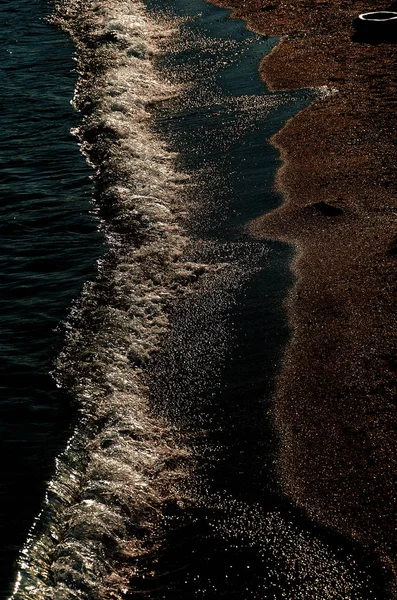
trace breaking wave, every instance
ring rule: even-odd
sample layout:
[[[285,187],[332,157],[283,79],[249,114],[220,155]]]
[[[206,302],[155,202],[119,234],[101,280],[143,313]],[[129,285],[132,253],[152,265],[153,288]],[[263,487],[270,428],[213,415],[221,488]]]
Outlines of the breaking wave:
[[[149,412],[143,375],[145,366],[168,328],[167,308],[178,299],[193,292],[209,271],[223,270],[221,265],[209,266],[187,259],[190,242],[182,226],[185,211],[179,202],[179,192],[188,179],[174,168],[174,157],[151,129],[149,107],[177,93],[177,87],[159,76],[151,61],[163,40],[174,33],[173,25],[150,21],[140,1],[104,0],[96,3],[71,0],[56,3],[53,21],[71,34],[76,45],[79,77],[74,103],[83,116],[81,127],[75,132],[83,152],[96,170],[96,197],[108,246],[108,254],[99,262],[97,280],[86,284],[81,297],[73,306],[65,327],[66,340],[54,374],[59,385],[68,390],[78,410],[77,424],[65,451],[57,460],[55,475],[49,485],[43,509],[32,529],[21,556],[13,600],[63,600],[75,598],[120,598],[126,589],[136,558],[154,544],[162,503],[172,500],[182,503],[181,494],[175,491],[188,465],[188,453],[177,441],[176,432]]]

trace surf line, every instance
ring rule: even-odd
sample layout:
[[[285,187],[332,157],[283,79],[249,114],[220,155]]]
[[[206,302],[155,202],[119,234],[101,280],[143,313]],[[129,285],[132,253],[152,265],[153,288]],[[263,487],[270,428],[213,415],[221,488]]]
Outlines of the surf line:
[[[97,280],[86,284],[83,294],[73,305],[66,326],[65,346],[58,360],[55,375],[59,385],[67,389],[78,409],[79,416],[75,430],[64,453],[57,461],[55,474],[49,485],[43,508],[22,551],[12,600],[73,598],[79,590],[82,596],[101,598],[104,594],[119,598],[125,593],[136,559],[155,544],[164,502],[189,502],[181,495],[179,483],[189,472],[189,450],[183,445],[169,423],[152,415],[148,406],[148,391],[144,375],[147,366],[169,329],[168,309],[198,289],[202,282],[230,268],[228,263],[190,260],[191,240],[181,224],[185,219],[184,191],[190,179],[175,168],[175,156],[151,126],[151,107],[179,94],[181,89],[162,77],[153,64],[166,40],[177,35],[177,22],[151,20],[140,0],[102,0],[89,6],[81,0],[63,0],[55,3],[54,22],[70,34],[77,48],[79,78],[73,103],[82,115],[82,124],[75,132],[83,152],[96,170],[96,198],[108,244],[108,254],[99,262]]]
[[[54,477],[49,483],[43,509],[36,521],[21,554],[12,600],[75,597],[77,590],[86,597],[121,596],[125,590],[134,560],[154,538],[163,502],[176,496],[174,487],[186,468],[187,452],[177,444],[168,426],[150,415],[147,404],[147,390],[142,378],[144,367],[167,329],[167,308],[179,296],[190,292],[199,278],[208,271],[207,267],[183,259],[189,240],[177,222],[182,208],[178,203],[178,193],[186,178],[174,170],[173,158],[160,138],[151,131],[148,107],[176,93],[177,89],[161,79],[151,63],[162,39],[173,34],[174,29],[149,21],[141,2],[105,1],[90,5],[80,0],[65,0],[55,4],[53,21],[70,34],[77,48],[79,78],[73,103],[83,116],[81,127],[75,132],[83,152],[96,170],[97,191],[96,196],[108,245],[108,254],[99,262],[97,280],[87,283],[81,297],[73,304],[66,326],[66,341],[55,372],[58,384],[68,390],[79,414],[75,430],[63,455],[58,458]]]

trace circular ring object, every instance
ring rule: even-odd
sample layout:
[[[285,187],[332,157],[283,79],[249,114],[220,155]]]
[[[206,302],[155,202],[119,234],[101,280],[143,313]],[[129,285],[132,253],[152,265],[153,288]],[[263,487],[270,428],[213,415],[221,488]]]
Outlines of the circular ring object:
[[[391,11],[377,11],[375,12],[362,13],[354,20],[353,24],[356,30],[364,39],[368,38],[369,40],[373,39],[379,41],[385,40],[393,41],[397,36],[397,12]]]
[[[384,23],[389,22],[397,18],[397,12],[389,11],[378,11],[376,12],[363,13],[359,15],[359,19],[364,21],[367,23],[373,22],[380,23]]]

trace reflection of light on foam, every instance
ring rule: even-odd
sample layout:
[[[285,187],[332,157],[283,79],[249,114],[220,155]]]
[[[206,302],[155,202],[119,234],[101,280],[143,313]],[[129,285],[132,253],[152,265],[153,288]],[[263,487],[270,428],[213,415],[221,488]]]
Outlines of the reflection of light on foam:
[[[73,305],[66,329],[68,341],[59,361],[59,369],[55,374],[57,386],[64,387],[63,376],[76,368],[82,339],[92,365],[103,373],[104,389],[90,371],[82,377],[77,373],[74,395],[81,411],[78,425],[67,444],[66,450],[56,461],[56,474],[48,486],[44,510],[35,521],[21,555],[13,596],[15,600],[41,600],[48,597],[56,597],[61,586],[63,596],[70,585],[79,587],[80,583],[95,596],[109,573],[114,597],[128,592],[122,578],[116,581],[106,537],[110,537],[119,548],[120,555],[139,550],[137,541],[127,553],[126,514],[132,514],[138,525],[145,526],[146,521],[154,522],[164,496],[172,498],[171,483],[184,474],[181,467],[174,472],[165,466],[167,461],[184,457],[185,453],[176,447],[167,429],[147,414],[145,388],[140,380],[141,369],[131,367],[130,355],[135,362],[146,361],[169,325],[163,308],[198,268],[195,263],[181,263],[181,257],[187,240],[173,219],[181,211],[176,194],[187,178],[173,169],[174,156],[150,130],[148,104],[174,96],[178,88],[159,78],[150,59],[157,51],[157,43],[168,39],[174,32],[147,20],[140,2],[112,2],[105,0],[96,4],[96,35],[112,34],[124,49],[107,47],[109,67],[105,76],[94,82],[102,92],[97,113],[72,132],[88,159],[92,147],[84,139],[84,132],[90,124],[114,132],[118,144],[108,144],[111,150],[107,165],[96,165],[98,176],[123,166],[125,185],[107,189],[126,223],[133,218],[143,225],[144,242],[139,249],[126,248],[123,239],[103,222],[108,241],[120,254],[120,262],[110,273],[107,259],[98,261],[98,271],[104,279],[113,278],[117,296],[131,307],[127,310],[101,307],[102,325],[93,341],[88,338],[82,313],[96,314],[95,285],[86,284],[80,303]],[[85,82],[80,79],[74,99],[76,107],[85,91]],[[84,65],[80,60],[79,71],[84,73]],[[77,7],[70,1],[69,8]],[[78,491],[81,499],[77,504]]]
[[[333,96],[339,93],[339,91],[337,88],[333,88],[325,85],[317,88],[314,88],[315,91],[318,90],[319,96],[320,98],[325,99]]]

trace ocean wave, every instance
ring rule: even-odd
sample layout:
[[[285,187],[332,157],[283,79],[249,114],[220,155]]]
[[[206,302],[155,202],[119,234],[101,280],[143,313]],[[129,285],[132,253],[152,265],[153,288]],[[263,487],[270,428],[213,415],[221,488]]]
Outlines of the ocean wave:
[[[87,283],[80,299],[75,302],[65,325],[65,344],[54,371],[58,385],[68,390],[78,410],[77,425],[65,451],[57,460],[55,475],[49,484],[44,506],[34,525],[21,555],[13,600],[48,600],[120,598],[126,590],[136,559],[155,544],[163,502],[181,503],[185,499],[176,491],[189,466],[189,452],[177,441],[177,434],[162,420],[151,415],[148,406],[148,391],[144,379],[145,367],[169,328],[167,313],[170,305],[194,291],[205,274],[223,270],[221,263],[210,265],[187,259],[190,242],[182,224],[186,215],[179,193],[189,179],[175,169],[175,157],[152,129],[150,107],[178,93],[177,87],[161,77],[154,67],[152,59],[164,39],[175,34],[174,24],[151,21],[140,1],[103,0],[90,3],[67,0],[56,3],[53,21],[71,34],[76,46],[79,78],[73,103],[83,116],[81,127],[75,131],[82,151],[96,170],[96,199],[108,245],[108,253],[98,264],[98,276],[94,282]]]

